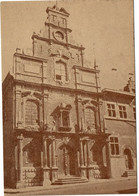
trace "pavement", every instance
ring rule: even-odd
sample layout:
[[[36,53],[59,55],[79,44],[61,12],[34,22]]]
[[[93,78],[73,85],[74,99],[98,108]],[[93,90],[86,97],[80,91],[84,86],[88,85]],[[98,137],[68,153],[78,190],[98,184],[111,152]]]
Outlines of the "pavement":
[[[5,196],[6,195],[11,195],[9,194],[16,195],[25,195],[29,194],[30,195],[39,193],[43,193],[41,195],[48,193],[51,194],[52,192],[54,196],[54,193],[62,192],[62,194],[64,189],[66,195],[66,189],[68,193],[70,193],[77,194],[77,190],[81,190],[82,187],[83,189],[83,191],[81,193],[82,195],[86,187],[87,189],[88,194],[97,193],[95,194],[101,193],[100,189],[101,191],[102,189],[102,194],[106,192],[110,194],[107,189],[109,189],[110,192],[113,190],[114,193],[122,193],[122,191],[127,190],[133,190],[133,194],[135,192],[136,194],[137,186],[137,181],[136,177],[121,177],[123,178],[109,179],[94,179],[86,183],[82,183],[63,185],[50,185],[46,187],[40,186],[33,187],[29,187],[17,189],[7,189],[9,188],[4,189]],[[73,189],[74,187],[75,191],[73,191]],[[110,184],[110,188],[109,188],[108,187]],[[113,189],[110,189],[112,188],[113,186]],[[89,191],[90,188],[90,193]],[[104,190],[105,189],[107,190]]]

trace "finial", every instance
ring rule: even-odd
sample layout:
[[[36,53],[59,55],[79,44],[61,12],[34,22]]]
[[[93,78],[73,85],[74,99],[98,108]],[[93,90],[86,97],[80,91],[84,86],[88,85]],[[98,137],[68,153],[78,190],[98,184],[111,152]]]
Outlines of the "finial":
[[[94,63],[94,67],[96,70],[97,66],[96,63],[95,50],[95,43],[93,43],[93,51]]]
[[[58,0],[56,0],[56,10],[60,10],[58,8]]]

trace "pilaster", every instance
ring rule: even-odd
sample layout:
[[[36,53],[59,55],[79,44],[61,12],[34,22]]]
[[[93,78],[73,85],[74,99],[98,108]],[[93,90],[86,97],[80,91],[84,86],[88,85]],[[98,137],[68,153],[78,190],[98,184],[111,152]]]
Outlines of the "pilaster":
[[[111,178],[112,176],[111,171],[111,167],[110,154],[109,141],[107,138],[106,142],[105,146],[106,144],[106,154],[107,168],[107,178]]]
[[[20,188],[24,187],[23,176],[23,170],[22,172],[23,168],[23,137],[24,139],[23,134],[21,134],[21,135],[17,137],[18,143],[17,142],[18,148],[18,180],[16,186],[16,188]]]
[[[49,137],[49,143],[50,141],[49,148],[49,154],[50,158],[49,156],[50,170],[50,178],[52,183],[56,182],[55,181],[58,177],[58,172],[57,174],[58,170],[58,167],[56,165],[56,155],[55,150],[56,152],[56,146],[55,137]]]
[[[18,128],[22,128],[22,124],[21,113],[21,89],[19,88],[17,88],[15,92],[16,101],[15,99],[16,103],[16,122],[15,120],[16,124],[15,126]]]
[[[43,182],[43,186],[47,186],[51,184],[50,177],[50,168],[48,166],[48,138],[44,137],[43,140],[43,179],[44,177]]]
[[[47,117],[49,108],[48,105],[48,97],[49,97],[48,93],[44,92],[44,98],[43,111],[43,117],[44,125],[44,129],[47,129],[46,124],[47,126],[48,120],[47,118],[49,117]]]
[[[86,178],[86,167],[84,161],[84,157],[85,159],[83,151],[84,150],[83,147],[83,141],[84,140],[80,139],[80,169],[79,167],[80,171],[80,174],[82,178]]]

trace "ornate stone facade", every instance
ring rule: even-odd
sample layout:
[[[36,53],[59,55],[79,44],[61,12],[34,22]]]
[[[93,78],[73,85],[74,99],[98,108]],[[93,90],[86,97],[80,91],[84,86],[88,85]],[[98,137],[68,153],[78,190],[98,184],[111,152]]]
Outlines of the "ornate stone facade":
[[[3,83],[4,139],[4,159],[5,179],[6,185],[19,188],[25,186],[46,186],[54,183],[60,178],[64,178],[68,176],[77,177],[84,179],[107,178],[111,177],[111,171],[109,143],[108,137],[112,133],[106,131],[106,120],[103,113],[103,94],[100,89],[99,78],[99,71],[95,68],[87,68],[85,64],[83,55],[84,47],[75,45],[70,42],[70,37],[71,29],[68,28],[68,20],[69,15],[64,8],[59,9],[55,6],[52,8],[47,8],[48,19],[45,23],[44,30],[39,34],[34,33],[32,36],[33,44],[32,54],[26,54],[17,48],[14,58],[13,74],[8,74]]]

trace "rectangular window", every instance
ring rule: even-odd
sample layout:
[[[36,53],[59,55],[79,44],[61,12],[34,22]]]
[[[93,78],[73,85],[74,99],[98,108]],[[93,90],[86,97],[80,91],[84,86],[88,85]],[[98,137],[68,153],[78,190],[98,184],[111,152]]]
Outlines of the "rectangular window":
[[[57,19],[57,16],[53,15],[52,16],[52,22],[54,22],[55,23]]]
[[[70,123],[70,115],[68,110],[61,110],[58,112],[60,112],[58,116],[58,118],[57,122],[59,126],[59,130],[62,131],[70,131],[71,130]]]
[[[124,106],[119,106],[119,110],[120,118],[127,118],[127,116],[126,107]]]
[[[66,23],[66,19],[65,18],[61,18],[61,26],[65,27]]]
[[[30,125],[35,125],[39,124],[39,109],[38,105],[35,101],[29,100],[26,101],[25,110],[25,123],[27,126]]]
[[[64,63],[57,63],[55,67],[55,74],[56,80],[66,81],[67,79],[66,66]]]
[[[62,114],[62,119],[63,125],[64,127],[68,127],[69,125],[69,112],[63,111]]]
[[[86,108],[85,111],[85,116],[87,128],[95,128],[95,111],[94,110],[90,108]]]
[[[137,108],[133,107],[133,111],[134,119],[136,119],[136,109]]]
[[[119,148],[118,137],[110,137],[110,145],[111,151],[111,155],[119,155]]]
[[[112,117],[116,117],[115,105],[113,104],[107,104],[107,106],[108,116]]]

